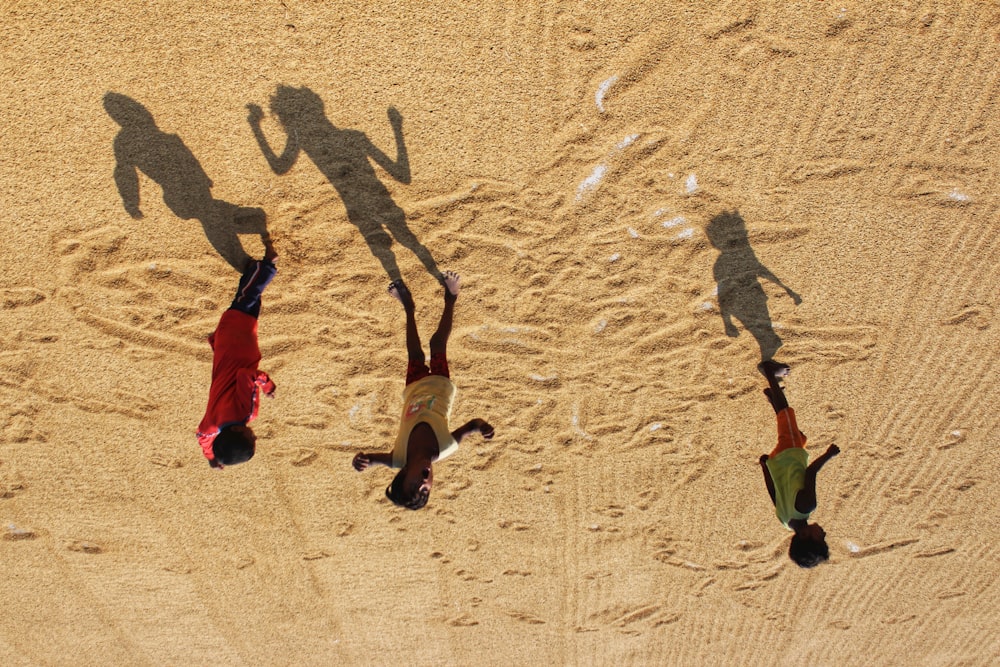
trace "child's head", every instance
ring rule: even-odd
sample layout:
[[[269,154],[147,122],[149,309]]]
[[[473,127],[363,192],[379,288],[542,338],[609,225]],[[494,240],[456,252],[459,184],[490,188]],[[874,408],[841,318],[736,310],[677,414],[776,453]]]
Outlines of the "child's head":
[[[222,428],[213,443],[213,452],[216,462],[221,466],[227,466],[234,465],[248,461],[254,456],[255,450],[256,436],[252,430],[244,424],[237,424]]]
[[[425,506],[428,500],[433,478],[431,467],[419,468],[410,468],[404,467],[396,475],[385,491],[387,497],[395,504],[409,509],[416,510]]]
[[[706,234],[713,246],[720,250],[726,250],[749,246],[745,223],[738,211],[729,212],[725,211],[710,220],[705,229]]]
[[[155,128],[156,124],[151,113],[141,104],[128,96],[113,92],[107,92],[103,99],[104,108],[111,117],[122,127],[144,127]]]
[[[270,100],[271,109],[286,128],[311,126],[325,119],[324,103],[320,96],[307,87],[298,88],[281,84]]]
[[[802,568],[811,568],[829,559],[829,548],[825,540],[826,533],[817,523],[806,526],[805,530],[797,531],[793,536],[789,548],[789,557]]]

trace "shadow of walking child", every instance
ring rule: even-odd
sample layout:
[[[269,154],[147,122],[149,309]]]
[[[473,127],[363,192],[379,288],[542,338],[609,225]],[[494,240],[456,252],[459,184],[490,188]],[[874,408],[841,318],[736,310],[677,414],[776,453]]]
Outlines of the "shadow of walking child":
[[[727,336],[736,337],[740,334],[733,322],[735,316],[754,337],[760,348],[762,361],[771,359],[783,342],[774,330],[767,304],[768,299],[757,278],[767,279],[785,290],[797,306],[801,301],[801,297],[784,284],[759,261],[750,245],[744,220],[737,211],[721,213],[713,218],[706,227],[706,232],[711,244],[721,252],[713,267],[713,276],[717,283],[719,305]]]
[[[263,209],[242,207],[214,198],[211,193],[212,182],[190,150],[177,135],[165,133],[158,128],[152,115],[142,104],[120,93],[108,92],[103,99],[104,110],[122,127],[114,140],[115,167],[114,178],[125,208],[133,219],[141,219],[138,170],[145,174],[162,188],[164,204],[181,219],[197,219],[201,223],[207,239],[223,259],[241,273],[250,259],[239,240],[238,233],[266,235],[266,217]]]
[[[360,131],[338,128],[326,117],[322,99],[309,88],[297,88],[281,85],[270,99],[270,107],[281,123],[287,135],[285,148],[279,156],[272,150],[260,127],[263,111],[258,105],[248,104],[250,126],[271,169],[280,175],[288,172],[296,161],[300,151],[305,153],[337,191],[344,204],[348,218],[361,232],[375,257],[379,260],[391,280],[398,280],[401,276],[392,248],[392,237],[414,253],[432,275],[441,282],[442,275],[429,251],[407,227],[404,211],[394,202],[389,192],[376,175],[369,158],[385,170],[396,180],[405,184],[410,182],[411,175],[402,130],[402,116],[393,108],[388,109],[388,117],[394,131],[397,148],[396,161],[392,160]]]

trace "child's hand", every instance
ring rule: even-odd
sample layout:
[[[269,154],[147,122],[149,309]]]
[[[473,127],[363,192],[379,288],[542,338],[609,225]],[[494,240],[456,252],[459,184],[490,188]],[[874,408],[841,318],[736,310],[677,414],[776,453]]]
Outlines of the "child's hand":
[[[491,440],[495,435],[495,431],[493,426],[486,422],[481,420],[481,424],[479,425],[478,429],[483,438],[487,440]]]
[[[826,455],[830,457],[835,456],[840,453],[840,449],[836,444],[831,444],[826,451]]]
[[[371,460],[366,453],[360,452],[354,458],[352,464],[355,469],[360,472],[368,468],[371,464]]]

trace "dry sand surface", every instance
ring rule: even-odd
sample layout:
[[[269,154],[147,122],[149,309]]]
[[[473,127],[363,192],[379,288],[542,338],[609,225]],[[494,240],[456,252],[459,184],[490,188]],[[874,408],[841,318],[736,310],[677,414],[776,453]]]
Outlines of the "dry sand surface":
[[[1000,258],[998,207],[1000,12],[994,2],[634,2],[356,3],[284,2],[4,2],[0,27],[2,245],[0,249],[0,665],[21,665],[817,665],[991,665],[1000,661],[996,501]],[[471,435],[454,457],[437,465],[428,508],[412,513],[384,499],[389,470],[352,471],[356,451],[388,451],[398,425],[405,360],[402,309],[384,290],[393,274],[406,277],[426,342],[442,307],[434,272],[450,268],[464,277],[449,354],[458,391],[452,426],[481,415],[496,425],[494,441]],[[253,208],[261,207],[282,257],[259,319],[263,364],[279,387],[254,424],[261,440],[252,462],[220,472],[208,467],[193,436],[206,404],[212,355],[205,341],[235,289],[242,254],[262,252]],[[755,367],[763,352],[793,365],[787,391],[814,456],[834,442],[844,451],[819,475],[817,520],[829,532],[830,562],[804,571],[786,557],[789,534],[775,518],[756,459],[775,443],[774,420]],[[247,105],[262,109],[256,137]]]

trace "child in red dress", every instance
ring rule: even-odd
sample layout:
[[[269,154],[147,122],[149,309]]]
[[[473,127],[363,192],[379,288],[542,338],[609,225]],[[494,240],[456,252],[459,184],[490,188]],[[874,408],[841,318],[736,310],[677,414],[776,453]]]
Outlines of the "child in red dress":
[[[262,292],[276,274],[277,255],[269,238],[265,236],[265,253],[263,259],[249,262],[241,278],[235,298],[229,308],[223,313],[215,332],[207,339],[213,350],[212,380],[206,412],[197,430],[197,438],[204,454],[213,469],[245,462],[255,454],[256,435],[248,425],[258,414],[260,393],[273,398],[276,384],[262,371],[258,370],[261,354],[258,344],[257,331]]]

